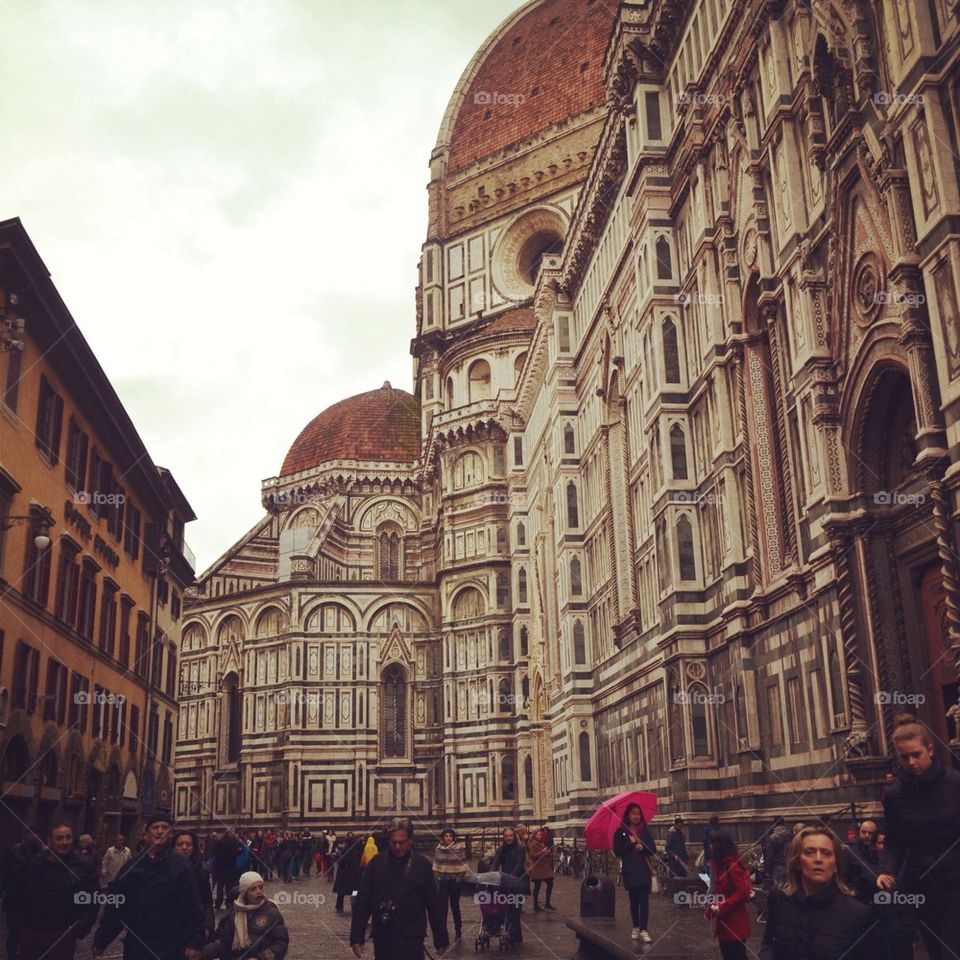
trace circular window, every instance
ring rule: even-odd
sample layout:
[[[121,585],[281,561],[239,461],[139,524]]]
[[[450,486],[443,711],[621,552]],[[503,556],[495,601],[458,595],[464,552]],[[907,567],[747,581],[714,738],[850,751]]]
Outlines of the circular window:
[[[499,239],[493,253],[493,278],[495,286],[502,296],[508,300],[523,300],[531,297],[544,257],[557,254],[562,253],[566,224],[560,212],[547,209],[538,209],[523,215],[507,228]]]

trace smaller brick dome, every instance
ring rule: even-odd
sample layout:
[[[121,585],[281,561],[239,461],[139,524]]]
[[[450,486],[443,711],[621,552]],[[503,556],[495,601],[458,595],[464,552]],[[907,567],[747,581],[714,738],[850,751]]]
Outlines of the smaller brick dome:
[[[357,395],[334,404],[316,417],[303,429],[286,455],[280,474],[284,476],[301,472],[335,460],[406,462],[416,460],[421,451],[420,404],[414,396],[402,390],[394,389],[387,381],[382,388]]]

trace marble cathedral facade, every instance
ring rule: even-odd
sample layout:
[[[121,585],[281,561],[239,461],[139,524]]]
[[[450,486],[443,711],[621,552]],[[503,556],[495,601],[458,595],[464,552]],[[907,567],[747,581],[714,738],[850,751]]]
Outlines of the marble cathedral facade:
[[[908,3],[645,0],[611,10],[588,0],[531,0],[480,48],[453,94],[431,161],[428,229],[417,292],[414,396],[386,386],[326,410],[301,433],[278,476],[263,482],[264,519],[203,575],[185,610],[175,812],[196,826],[229,818],[252,824],[360,825],[400,811],[432,824],[478,825],[541,819],[575,827],[602,796],[633,787],[656,790],[664,808],[697,820],[717,811],[745,837],[759,819],[874,808],[889,760],[892,713],[915,705],[947,746],[954,744],[960,632],[956,511],[960,448],[960,80],[957,0]]]

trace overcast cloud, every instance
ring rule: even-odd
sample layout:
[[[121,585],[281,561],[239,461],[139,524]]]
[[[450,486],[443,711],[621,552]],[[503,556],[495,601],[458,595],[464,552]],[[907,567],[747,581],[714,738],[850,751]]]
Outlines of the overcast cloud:
[[[285,452],[307,421],[340,398],[391,383],[410,391],[416,267],[425,233],[428,162],[447,100],[474,51],[521,0],[408,0],[235,0],[68,0],[0,0],[0,111],[4,145],[0,153],[0,219],[20,216],[68,306],[121,397],[155,461],[172,469],[199,517],[186,534],[201,571],[261,517],[260,481],[278,473]]]

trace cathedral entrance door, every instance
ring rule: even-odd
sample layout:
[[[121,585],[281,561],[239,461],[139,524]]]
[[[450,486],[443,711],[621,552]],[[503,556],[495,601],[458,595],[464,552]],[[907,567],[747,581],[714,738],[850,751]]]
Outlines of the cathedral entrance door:
[[[917,692],[922,693],[928,698],[925,710],[920,711],[941,743],[946,744],[952,737],[952,731],[948,727],[945,715],[948,708],[956,702],[958,687],[956,674],[949,650],[941,566],[938,561],[929,565],[922,571],[919,586],[920,619],[928,669]]]

